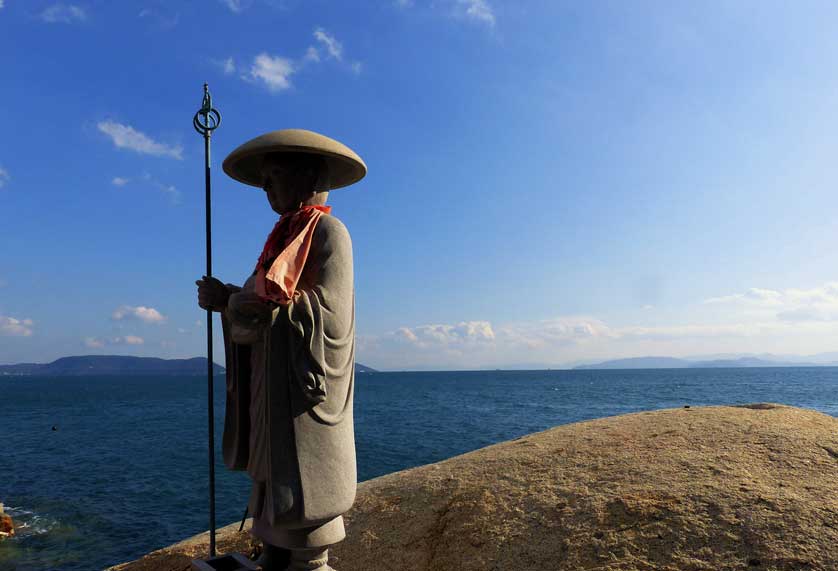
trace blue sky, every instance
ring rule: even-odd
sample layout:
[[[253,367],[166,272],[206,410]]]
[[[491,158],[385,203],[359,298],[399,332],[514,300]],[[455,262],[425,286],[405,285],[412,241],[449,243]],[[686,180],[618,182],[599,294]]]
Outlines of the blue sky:
[[[184,357],[204,354],[203,312],[196,307],[194,280],[204,272],[202,141],[190,126],[207,80],[224,121],[213,139],[214,165],[241,142],[271,129],[310,128],[344,141],[365,159],[370,173],[359,185],[333,192],[329,201],[354,238],[359,361],[384,369],[558,366],[583,360],[653,354],[678,356],[734,352],[813,353],[838,350],[838,258],[835,213],[838,202],[838,37],[833,33],[838,9],[833,2],[589,2],[466,0],[337,2],[290,0],[140,2],[2,0],[0,9],[0,362],[47,361],[64,355],[105,353]],[[236,183],[214,170],[214,270],[222,280],[239,283],[248,275],[275,220],[262,193]]]

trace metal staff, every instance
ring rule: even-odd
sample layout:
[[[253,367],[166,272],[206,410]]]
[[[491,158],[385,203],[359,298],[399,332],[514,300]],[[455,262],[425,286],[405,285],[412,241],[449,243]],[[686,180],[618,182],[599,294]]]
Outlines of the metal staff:
[[[205,161],[205,207],[206,215],[205,222],[206,244],[206,278],[212,278],[211,253],[211,185],[210,156],[210,139],[213,131],[220,125],[221,119],[220,113],[212,107],[211,96],[208,89],[208,84],[204,83],[204,92],[201,109],[194,115],[193,124],[196,131],[204,137]],[[215,521],[215,475],[214,452],[214,409],[213,380],[214,366],[213,355],[212,310],[207,308],[208,398],[208,441],[209,463],[209,502],[210,558],[215,557],[216,526]]]

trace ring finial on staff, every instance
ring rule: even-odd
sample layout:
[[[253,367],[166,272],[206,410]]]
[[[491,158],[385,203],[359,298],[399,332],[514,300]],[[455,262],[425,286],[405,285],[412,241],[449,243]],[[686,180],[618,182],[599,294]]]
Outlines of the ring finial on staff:
[[[197,132],[203,136],[207,137],[220,125],[221,119],[220,113],[212,107],[212,102],[211,95],[208,89],[208,84],[204,82],[204,93],[201,107],[195,115],[193,119],[193,126]]]

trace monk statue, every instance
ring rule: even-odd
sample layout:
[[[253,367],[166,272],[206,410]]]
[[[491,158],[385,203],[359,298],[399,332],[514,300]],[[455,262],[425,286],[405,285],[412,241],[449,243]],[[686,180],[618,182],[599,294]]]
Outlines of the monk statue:
[[[238,147],[223,162],[223,171],[237,181],[263,189],[271,209],[280,216],[255,264],[252,274],[240,288],[205,276],[197,282],[199,306],[221,313],[226,356],[226,410],[222,449],[225,463],[231,470],[246,470],[253,482],[248,511],[253,517],[252,534],[263,541],[264,551],[258,563],[264,571],[328,570],[328,547],[346,537],[342,515],[354,504],[357,480],[353,420],[354,352],[355,341],[352,245],[347,229],[326,207],[329,191],[352,184],[365,176],[367,168],[361,158],[344,144],[314,132],[294,129],[269,132]]]

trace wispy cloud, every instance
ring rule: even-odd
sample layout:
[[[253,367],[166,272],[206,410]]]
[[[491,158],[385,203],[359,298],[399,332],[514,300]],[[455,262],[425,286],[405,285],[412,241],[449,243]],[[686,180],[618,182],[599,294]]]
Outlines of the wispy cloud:
[[[180,204],[181,198],[181,192],[173,185],[159,181],[148,172],[144,172],[139,176],[134,179],[126,177],[113,177],[110,183],[114,186],[121,188],[131,185],[150,186],[158,190],[168,196],[173,205]]]
[[[321,59],[319,54],[319,50],[313,46],[308,46],[306,53],[303,58],[303,63],[312,62],[320,62]]]
[[[704,304],[744,304],[762,306],[774,306],[781,305],[783,294],[776,290],[757,288],[751,288],[744,292],[705,299]]]
[[[8,172],[5,168],[1,167],[0,168],[0,188],[2,188],[9,182],[10,178],[10,176]]]
[[[243,4],[242,0],[220,0],[222,4],[224,4],[228,9],[234,13],[241,13],[243,9]]]
[[[155,141],[147,135],[135,129],[131,126],[113,121],[102,121],[97,124],[98,130],[109,136],[116,147],[128,149],[143,154],[148,154],[153,156],[170,157],[179,160],[183,159],[181,146],[173,146]]]
[[[114,321],[127,320],[138,320],[146,323],[159,324],[164,323],[167,318],[154,308],[142,306],[135,306],[123,305],[114,310],[111,317]]]
[[[20,337],[28,337],[32,335],[34,322],[30,319],[21,319],[0,315],[0,335]]]
[[[5,4],[4,5],[4,0],[0,0],[0,9],[4,8]]]
[[[230,57],[220,59],[216,59],[210,58],[209,60],[211,64],[219,70],[226,75],[230,75],[234,74],[237,70],[237,66],[234,59],[231,55]]]
[[[155,22],[160,30],[168,30],[174,28],[179,22],[179,14],[168,15],[149,8],[144,8],[139,12],[138,17],[141,19],[146,19]]]
[[[107,346],[122,346],[129,345],[134,346],[139,345],[143,345],[145,342],[143,338],[135,335],[126,335],[124,336],[120,336],[108,338],[86,337],[83,341],[84,345],[89,348],[103,348]]]
[[[41,12],[40,16],[41,20],[47,23],[61,23],[70,24],[76,22],[82,22],[87,20],[87,13],[82,7],[71,4],[56,3],[51,5]]]
[[[472,20],[486,25],[490,27],[494,27],[496,22],[495,14],[491,6],[487,0],[457,0],[460,10],[464,12],[465,17]]]
[[[279,56],[272,56],[264,52],[259,54],[255,57],[249,73],[250,78],[265,85],[270,91],[275,92],[283,91],[291,87],[290,77],[295,71],[292,61],[286,58]]]
[[[496,25],[496,17],[494,9],[488,0],[445,0],[442,2],[429,2],[432,9],[436,7],[440,8],[447,12],[450,17],[461,20],[471,21],[492,28]],[[414,6],[414,0],[393,0],[393,5],[400,9],[407,9]]]
[[[335,59],[340,61],[343,56],[343,46],[337,39],[322,28],[317,28],[314,32],[315,39],[323,45],[330,56]]]
[[[244,10],[247,5],[251,3],[246,0],[218,0],[226,7],[235,14],[241,14]]]
[[[142,180],[145,181],[152,186],[167,195],[173,205],[180,204],[181,198],[181,192],[173,185],[161,182],[148,173],[143,173]]]

